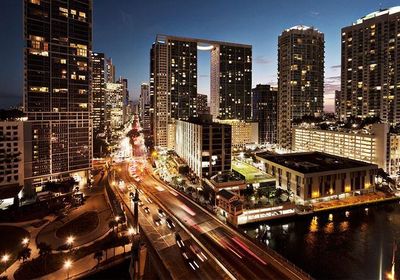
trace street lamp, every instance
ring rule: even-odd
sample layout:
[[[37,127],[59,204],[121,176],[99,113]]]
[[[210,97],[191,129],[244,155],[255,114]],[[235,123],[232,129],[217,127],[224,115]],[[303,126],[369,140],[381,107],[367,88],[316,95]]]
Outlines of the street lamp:
[[[29,242],[29,238],[23,238],[21,243],[22,243],[23,246],[27,246]]]
[[[72,266],[72,261],[69,259],[67,259],[64,263],[64,267],[67,271],[67,278],[65,279],[69,279],[69,273],[70,269]]]
[[[73,244],[74,240],[74,238],[71,234],[71,236],[67,237],[66,244],[68,245],[69,249],[72,249]]]
[[[4,264],[5,268],[4,272],[6,273],[7,269],[7,265],[6,265],[10,258],[10,257],[7,253],[3,255],[1,259],[1,260]]]

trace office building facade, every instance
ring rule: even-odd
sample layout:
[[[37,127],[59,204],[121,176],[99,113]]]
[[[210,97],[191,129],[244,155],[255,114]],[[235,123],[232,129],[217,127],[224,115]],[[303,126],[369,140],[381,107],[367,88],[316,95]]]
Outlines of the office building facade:
[[[157,146],[170,148],[175,145],[167,139],[175,139],[173,131],[168,130],[176,120],[187,120],[198,115],[197,103],[197,50],[211,51],[211,104],[217,106],[212,110],[214,118],[229,119],[235,118],[242,120],[251,119],[251,46],[206,40],[162,35],[158,35],[150,53],[150,79],[151,113],[152,117],[154,145]]]
[[[141,126],[146,136],[150,134],[151,130],[151,126],[150,105],[151,107],[150,100],[150,88],[149,84],[145,83],[141,83],[141,90],[139,104],[139,115]]]
[[[398,43],[400,31],[400,6],[378,11],[369,14],[359,19],[351,25],[346,27],[342,28],[342,49],[341,72],[341,120],[353,116],[364,118],[370,116],[376,116],[380,117],[382,121],[394,124],[400,122],[400,100],[398,96],[400,93],[400,66],[397,59],[400,55],[400,47]]]
[[[300,25],[286,30],[279,36],[278,43],[278,140],[278,144],[285,149],[291,149],[291,132],[293,120],[301,118],[306,115],[317,115],[323,112],[324,72],[324,34],[313,28]]]
[[[92,117],[93,121],[93,130],[95,134],[104,132],[105,124],[105,57],[104,53],[97,53],[93,52],[91,57],[92,59],[92,85],[93,107]]]
[[[277,104],[278,92],[276,87],[272,87],[269,85],[258,84],[252,91],[252,115],[254,121],[258,122],[258,144],[275,144],[277,141]]]
[[[61,179],[77,172],[86,177],[91,167],[92,155],[92,126],[91,113],[92,109],[91,86],[91,61],[90,57],[92,48],[92,0],[68,0],[64,1],[48,0],[34,1],[24,0],[24,36],[25,44],[24,55],[25,59],[24,108],[31,126],[31,130],[25,144],[33,148],[30,153],[25,155],[26,168],[25,173],[25,184],[31,186],[32,191],[35,187],[39,189],[43,182],[54,179]]]
[[[176,123],[176,152],[188,165],[195,174],[200,178],[208,178],[219,173],[226,172],[231,170],[231,156],[232,130],[230,125],[212,122],[211,119],[205,120],[197,118],[186,121],[182,121],[178,120]]]
[[[361,194],[375,191],[375,178],[378,169],[377,165],[364,162],[318,152],[306,152],[304,153],[274,154],[257,154],[256,158],[264,164],[266,172],[277,178],[276,187],[284,189],[293,193],[296,204],[304,204],[317,202],[321,200],[335,200],[356,194]]]
[[[198,114],[210,114],[210,108],[208,104],[208,96],[204,94],[197,94],[197,110]]]

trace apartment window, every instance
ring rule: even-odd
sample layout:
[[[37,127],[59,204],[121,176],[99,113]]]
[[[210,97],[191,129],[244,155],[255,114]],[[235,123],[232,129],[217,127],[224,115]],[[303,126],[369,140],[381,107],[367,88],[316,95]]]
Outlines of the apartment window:
[[[63,16],[68,17],[68,9],[61,7],[59,7],[60,15]]]
[[[38,5],[40,5],[40,0],[30,0],[30,3]]]

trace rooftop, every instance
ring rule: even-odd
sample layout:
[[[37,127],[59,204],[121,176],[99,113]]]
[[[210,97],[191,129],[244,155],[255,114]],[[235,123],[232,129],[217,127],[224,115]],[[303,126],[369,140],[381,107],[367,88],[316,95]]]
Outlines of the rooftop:
[[[233,161],[232,164],[232,169],[245,177],[246,182],[250,183],[259,182],[265,182],[273,180],[276,180],[271,176],[263,172],[255,167],[249,164],[242,162]]]
[[[379,17],[379,16],[395,14],[400,12],[400,6],[394,6],[394,7],[383,9],[378,10],[368,14],[354,22],[353,25],[361,24],[362,23],[366,20],[373,18]]]
[[[297,25],[292,27],[284,30],[287,32],[288,31],[295,30],[302,31],[306,31],[310,30],[311,31],[315,31],[319,33],[322,33],[319,30],[311,26],[310,28],[310,26],[302,25]]]
[[[332,155],[320,152],[289,153],[287,154],[273,154],[266,152],[256,154],[257,157],[264,159],[289,168],[298,172],[305,174],[310,173],[314,173],[346,169],[366,167],[367,168],[378,168],[377,165],[365,162],[342,157]]]
[[[211,50],[214,45],[225,45],[229,46],[238,47],[252,48],[252,45],[227,42],[210,40],[206,39],[192,38],[182,37],[170,35],[162,34],[157,34],[156,38],[156,42],[164,43],[168,40],[172,40],[190,42],[194,42],[198,44],[198,49],[201,50]]]

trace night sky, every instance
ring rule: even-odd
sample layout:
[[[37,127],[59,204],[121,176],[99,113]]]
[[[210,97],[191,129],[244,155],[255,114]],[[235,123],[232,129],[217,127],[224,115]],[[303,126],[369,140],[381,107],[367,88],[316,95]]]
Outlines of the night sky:
[[[353,0],[326,1],[322,0],[246,0],[237,1],[233,0],[172,1],[164,0],[155,1],[149,0],[142,1],[134,0],[94,0],[93,50],[104,53],[112,58],[117,70],[117,76],[128,77],[131,99],[137,99],[141,82],[148,81],[149,71],[149,50],[157,33],[207,39],[253,44],[253,86],[259,83],[277,84],[277,36],[285,29],[300,24],[316,27],[325,34],[325,96],[326,110],[332,110],[332,92],[340,87],[340,35],[342,27],[349,25],[357,19],[380,8],[385,8],[399,5],[399,1]],[[0,108],[4,108],[22,103],[23,69],[23,37],[22,0],[1,0],[0,18],[2,66],[0,71]],[[198,79],[200,93],[209,93],[209,53],[203,51],[200,55]]]

